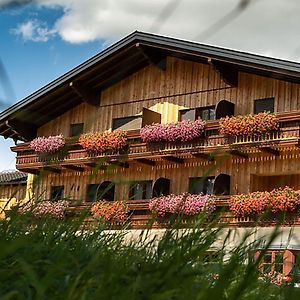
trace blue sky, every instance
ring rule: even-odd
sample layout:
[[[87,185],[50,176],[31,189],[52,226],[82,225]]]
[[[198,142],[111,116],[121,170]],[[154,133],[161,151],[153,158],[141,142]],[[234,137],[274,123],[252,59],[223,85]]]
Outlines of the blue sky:
[[[8,85],[3,86],[3,78],[0,78],[0,111],[13,104],[99,52],[113,42],[136,30],[151,32],[254,53],[296,61],[300,61],[300,5],[299,0],[176,0],[169,0],[162,5],[161,0],[4,0],[0,0],[0,58],[6,69],[12,88],[8,89]],[[9,148],[14,142],[0,138],[0,170],[14,168],[14,157]],[[10,4],[25,3],[29,4],[7,9]]]
[[[72,44],[64,41],[59,37],[54,37],[47,42],[36,42],[29,40],[25,40],[20,36],[13,33],[13,30],[21,23],[32,19],[47,20],[48,25],[52,23],[62,14],[62,8],[51,9],[41,8],[30,6],[25,9],[12,10],[0,12],[0,58],[6,70],[12,86],[13,91],[13,95],[5,93],[3,88],[0,84],[0,98],[2,103],[1,110],[6,107],[10,106],[72,68],[76,66],[97,53],[102,50],[102,42],[98,40],[91,42],[76,44]],[[10,169],[14,168],[15,162],[14,154],[8,148],[14,144],[12,140],[0,137],[0,147],[1,151],[0,158],[0,170]]]

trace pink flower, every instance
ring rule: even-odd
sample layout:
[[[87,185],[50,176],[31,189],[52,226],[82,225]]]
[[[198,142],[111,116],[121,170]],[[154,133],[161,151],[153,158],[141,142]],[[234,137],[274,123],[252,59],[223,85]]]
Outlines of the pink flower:
[[[52,153],[56,152],[62,148],[65,144],[65,138],[61,135],[57,135],[59,136],[39,137],[35,138],[34,140],[30,142],[30,148],[33,150],[38,153]]]
[[[190,141],[197,138],[201,137],[204,132],[205,122],[201,120],[192,121],[188,121],[184,120],[176,123],[164,124],[154,123],[151,125],[147,125],[140,129],[140,135],[143,142],[157,142],[161,141],[170,142],[179,141],[183,142]]]
[[[154,213],[156,213],[159,217],[163,217],[169,214],[180,214],[187,215],[191,216],[196,215],[205,210],[212,211],[215,209],[214,200],[212,196],[199,194],[199,195],[190,194],[185,192],[184,194],[176,195],[173,194],[165,196],[161,196],[156,198],[151,199],[149,202],[149,210]]]

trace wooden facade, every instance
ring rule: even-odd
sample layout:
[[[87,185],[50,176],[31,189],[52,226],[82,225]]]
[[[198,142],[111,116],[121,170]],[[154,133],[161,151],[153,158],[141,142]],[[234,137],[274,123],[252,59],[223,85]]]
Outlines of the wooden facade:
[[[151,181],[152,187],[159,178],[167,178],[170,183],[169,193],[180,194],[189,191],[189,178],[200,177],[216,177],[222,173],[230,176],[230,195],[269,190],[287,185],[300,191],[300,166],[298,162],[300,157],[300,66],[292,66],[281,67],[282,61],[269,63],[266,58],[251,56],[245,58],[243,62],[239,61],[240,53],[231,52],[232,59],[213,52],[209,55],[200,52],[174,49],[169,45],[151,46],[147,52],[149,62],[141,61],[134,67],[134,60],[138,61],[140,46],[134,39],[133,44],[127,49],[115,53],[108,62],[104,60],[103,66],[109,66],[99,74],[95,66],[83,71],[78,80],[83,87],[76,90],[76,79],[66,76],[66,81],[49,90],[45,91],[45,95],[33,95],[38,100],[29,102],[27,109],[42,119],[38,114],[42,112],[41,104],[37,106],[38,101],[44,101],[47,117],[35,124],[28,125],[28,120],[21,122],[27,130],[20,130],[15,121],[22,109],[17,107],[15,112],[3,116],[0,125],[0,133],[15,138],[22,137],[26,142],[11,148],[17,155],[17,169],[40,175],[34,194],[40,199],[51,199],[52,187],[63,187],[64,198],[85,204],[87,200],[88,185],[106,182],[114,183],[114,200],[125,200],[134,213],[132,219],[134,228],[143,228],[149,219],[148,203],[146,199],[134,200],[129,199],[129,191],[130,183],[140,181]],[[145,109],[159,113],[163,124],[180,121],[180,112],[185,109],[215,107],[224,99],[234,104],[234,115],[255,114],[254,105],[256,99],[274,99],[274,112],[279,116],[280,128],[277,133],[259,138],[241,138],[231,141],[219,135],[219,120],[207,121],[204,137],[192,142],[159,145],[155,148],[141,142],[138,130],[128,131],[130,144],[127,153],[99,154],[93,155],[82,149],[75,140],[69,139],[71,124],[83,124],[84,132],[101,132],[112,129],[114,119],[137,116],[142,116]],[[33,131],[29,128],[35,128],[37,136],[63,135],[67,138],[68,150],[64,157],[43,158],[32,151],[28,144]],[[255,224],[248,218],[237,218],[225,211],[224,216],[232,226],[247,226]],[[228,198],[221,197],[217,202],[217,206],[228,207]],[[62,106],[61,110],[46,106],[52,101]],[[294,225],[300,225],[300,219],[297,215],[292,217]],[[264,226],[275,224],[273,220]],[[156,47],[160,49],[159,56]],[[289,256],[289,262],[294,259]],[[161,68],[161,61],[165,62]]]

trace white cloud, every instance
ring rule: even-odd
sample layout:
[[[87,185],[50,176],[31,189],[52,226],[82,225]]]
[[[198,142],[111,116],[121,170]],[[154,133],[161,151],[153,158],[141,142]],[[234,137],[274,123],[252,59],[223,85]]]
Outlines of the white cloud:
[[[12,29],[12,33],[19,35],[26,41],[43,42],[47,42],[56,32],[56,30],[48,28],[46,23],[40,21],[36,19],[32,19],[18,25],[16,29]]]
[[[103,40],[111,42],[122,37],[135,30],[148,31],[154,28],[160,34],[233,48],[241,50],[259,53],[270,53],[278,57],[300,59],[300,33],[298,29],[300,25],[300,9],[299,0],[252,0],[248,8],[237,16],[224,23],[220,28],[203,41],[200,34],[227,14],[238,4],[240,0],[182,0],[169,17],[163,17],[158,24],[158,29],[153,23],[161,13],[167,2],[159,0],[57,0],[33,0],[37,5],[50,8],[57,7],[63,8],[63,15],[59,18],[51,29],[47,28],[45,24],[27,23],[18,28],[20,33],[25,38],[38,41],[45,41],[55,34],[59,36],[65,41],[71,43],[82,43],[97,40]],[[10,0],[0,0],[0,6],[2,2],[7,4]]]

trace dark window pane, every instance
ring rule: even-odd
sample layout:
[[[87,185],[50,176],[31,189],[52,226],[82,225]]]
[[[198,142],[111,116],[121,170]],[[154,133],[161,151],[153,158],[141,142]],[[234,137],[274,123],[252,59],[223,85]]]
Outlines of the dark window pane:
[[[112,128],[113,130],[117,129],[122,130],[129,130],[140,129],[142,126],[142,116],[129,116],[131,117],[117,118],[113,119]]]
[[[196,119],[209,120],[214,120],[215,118],[215,109],[212,105],[212,107],[208,107],[198,108],[196,110]]]
[[[70,137],[78,136],[83,133],[84,123],[77,123],[75,124],[71,124],[70,127]]]
[[[256,114],[262,112],[269,112],[273,113],[274,111],[274,98],[267,98],[263,99],[258,99],[254,101],[254,113]]]
[[[189,193],[194,194],[213,194],[214,184],[215,178],[213,177],[196,177],[192,178],[189,178]]]
[[[142,181],[138,182],[135,182],[131,184],[129,194],[129,199],[132,200],[137,200],[148,199],[152,197],[152,181]]]
[[[187,110],[181,110],[180,113],[180,120],[183,121],[183,120],[188,121],[188,120],[191,121],[195,121],[196,117],[196,110],[194,109],[189,109]]]
[[[103,200],[112,201],[114,200],[115,184],[109,181],[106,181],[100,184],[89,184],[87,187],[86,201],[94,201]]]
[[[51,200],[60,200],[64,198],[64,186],[52,186],[51,189]]]

